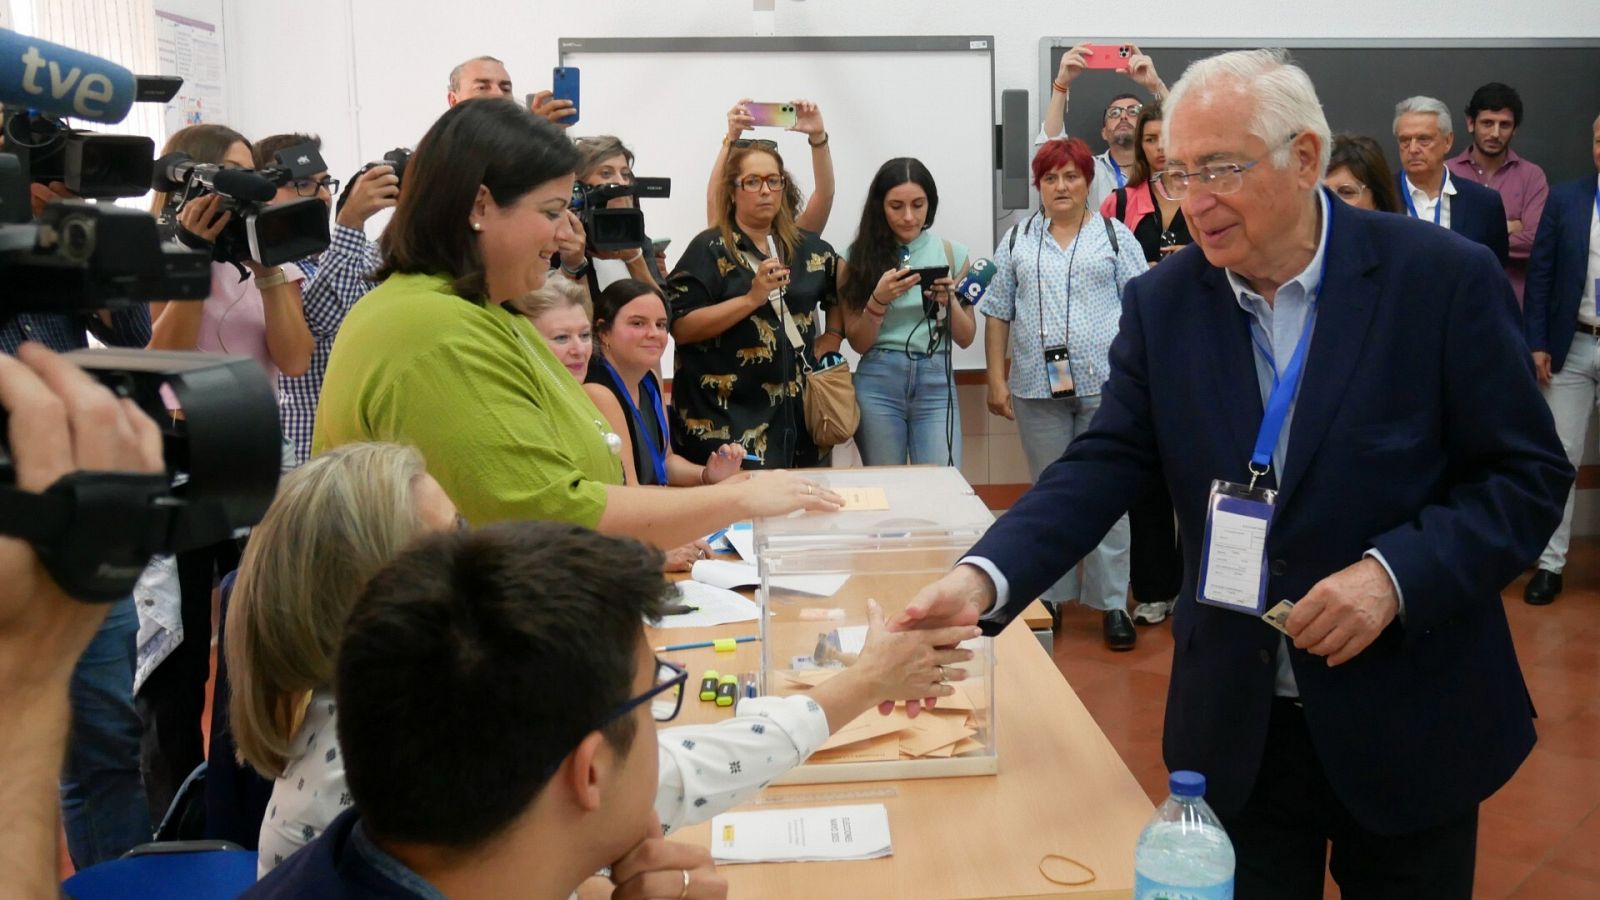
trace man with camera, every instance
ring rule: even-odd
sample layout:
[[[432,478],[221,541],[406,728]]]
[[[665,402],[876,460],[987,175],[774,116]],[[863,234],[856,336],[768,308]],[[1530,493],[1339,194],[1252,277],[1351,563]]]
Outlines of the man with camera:
[[[84,742],[73,697],[80,675],[74,668],[81,653],[103,639],[105,617],[131,601],[111,605],[80,602],[66,595],[43,567],[34,547],[21,539],[0,536],[0,707],[7,711],[6,727],[0,730],[0,807],[7,811],[0,823],[0,852],[9,896],[53,896],[59,891],[56,868],[56,784],[71,727],[75,745]],[[37,495],[73,471],[162,472],[162,438],[155,424],[127,400],[119,400],[84,372],[38,344],[24,343],[0,358],[0,401],[9,417],[8,434],[17,491]],[[137,718],[128,765],[137,788]],[[136,795],[131,809],[138,819],[144,819],[142,798]],[[116,826],[108,817],[101,818],[97,808],[97,830]],[[124,693],[131,692],[131,662]],[[76,756],[68,755],[69,772]]]
[[[368,239],[364,231],[365,223],[379,211],[393,208],[398,198],[406,151],[391,151],[385,161],[365,165],[339,200],[329,246],[319,254],[296,262],[307,277],[303,290],[303,314],[315,343],[308,370],[297,376],[279,373],[280,411],[285,437],[292,445],[297,466],[309,459],[316,408],[331,349],[343,320],[355,303],[375,286],[368,278],[381,262],[376,242]],[[280,187],[276,202],[302,196],[318,196],[331,204],[331,193],[338,190],[338,182],[323,171]],[[279,151],[309,142],[320,150],[321,139],[303,134],[286,134],[267,137],[256,144],[257,166],[265,166]]]

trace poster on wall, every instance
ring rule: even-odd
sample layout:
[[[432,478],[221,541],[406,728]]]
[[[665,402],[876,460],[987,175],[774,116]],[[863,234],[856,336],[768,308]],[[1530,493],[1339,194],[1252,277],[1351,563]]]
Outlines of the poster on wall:
[[[157,9],[156,13],[160,74],[181,76],[184,82],[180,92],[166,107],[165,123],[168,136],[185,126],[207,122],[223,122],[228,119],[222,34],[216,24]]]

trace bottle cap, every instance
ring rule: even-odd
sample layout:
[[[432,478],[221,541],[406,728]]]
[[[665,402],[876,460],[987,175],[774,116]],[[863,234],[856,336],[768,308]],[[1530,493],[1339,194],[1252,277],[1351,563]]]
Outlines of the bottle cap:
[[[1203,797],[1206,789],[1206,780],[1203,774],[1193,771],[1181,770],[1170,773],[1169,782],[1169,789],[1173,795],[1185,797]]]

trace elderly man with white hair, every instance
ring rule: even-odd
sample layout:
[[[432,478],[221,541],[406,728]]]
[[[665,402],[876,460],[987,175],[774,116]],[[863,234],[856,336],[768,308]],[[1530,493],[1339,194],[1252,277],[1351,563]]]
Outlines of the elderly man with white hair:
[[[1509,236],[1504,205],[1499,192],[1470,181],[1451,178],[1445,162],[1453,143],[1453,131],[1449,109],[1438,99],[1415,95],[1396,104],[1393,129],[1399,149],[1402,170],[1397,177],[1398,192],[1409,216],[1431,221],[1489,248],[1504,266],[1509,258]]]
[[[1512,291],[1492,253],[1442,228],[1341,204],[1319,186],[1329,155],[1328,127],[1310,79],[1279,50],[1228,52],[1194,63],[1166,99],[1166,159],[1157,187],[1179,202],[1196,244],[1128,283],[1100,411],[1092,424],[948,575],[923,589],[891,627],[920,628],[975,622],[997,631],[1089,549],[1156,478],[1165,479],[1180,523],[1186,570],[1176,618],[1163,751],[1169,768],[1198,770],[1236,848],[1238,898],[1321,898],[1326,860],[1345,897],[1471,897],[1478,805],[1510,778],[1534,745],[1533,715],[1499,596],[1555,528],[1574,475],[1536,385]],[[1262,615],[1293,602],[1281,632]]]

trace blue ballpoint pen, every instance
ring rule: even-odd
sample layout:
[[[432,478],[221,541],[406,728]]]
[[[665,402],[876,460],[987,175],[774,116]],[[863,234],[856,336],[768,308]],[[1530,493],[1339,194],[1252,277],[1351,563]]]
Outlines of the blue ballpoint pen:
[[[655,652],[675,652],[685,650],[714,647],[717,641],[698,641],[679,644],[673,644],[655,648]],[[748,635],[723,640],[735,643],[743,643],[756,641],[760,638],[755,635]]]

